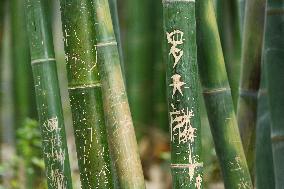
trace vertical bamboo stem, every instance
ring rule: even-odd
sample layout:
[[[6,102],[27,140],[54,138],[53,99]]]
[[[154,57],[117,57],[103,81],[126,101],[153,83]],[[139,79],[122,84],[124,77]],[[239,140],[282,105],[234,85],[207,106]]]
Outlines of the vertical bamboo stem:
[[[140,138],[139,134],[148,126],[152,124],[153,106],[152,108],[153,96],[152,90],[153,76],[153,61],[152,56],[154,51],[153,47],[152,22],[152,13],[151,9],[153,4],[153,0],[145,0],[141,1],[137,0],[126,0],[126,23],[127,25],[125,37],[125,60],[126,82],[126,86],[128,94],[130,107],[133,118],[135,128],[137,129],[138,138]]]
[[[98,61],[98,65],[100,72],[102,83],[103,98],[105,115],[108,135],[111,152],[118,176],[119,187],[123,189],[141,189],[145,188],[143,173],[139,157],[137,144],[136,140],[126,92],[125,88],[120,64],[118,48],[113,28],[109,6],[107,0],[93,0],[96,28],[96,46]]]
[[[256,136],[256,164],[255,162],[256,168],[256,188],[259,189],[275,188],[274,174],[273,155],[272,151],[271,132],[271,126],[270,111],[268,103],[267,84],[266,80],[265,69],[266,69],[264,65],[262,65],[261,81],[260,88],[258,96],[258,106]]]
[[[220,37],[224,56],[226,69],[233,99],[234,109],[237,110],[238,94],[240,74],[241,50],[241,41],[240,28],[238,4],[237,0],[217,0],[217,20],[219,32]]]
[[[205,101],[208,117],[215,145],[216,152],[220,163],[225,185],[225,188],[231,189],[248,188],[252,188],[252,184],[249,173],[238,129],[232,100],[230,92],[230,88],[227,77],[223,55],[215,16],[214,12],[214,8],[211,0],[197,0],[197,30],[198,52],[198,60],[201,83],[203,87],[203,94]]]
[[[155,53],[153,59],[154,57],[154,68],[153,89],[154,95],[153,93],[154,103],[153,101],[154,107],[154,117],[153,115],[154,121],[154,125],[166,132],[168,132],[169,129],[168,124],[169,124],[167,116],[167,110],[166,77],[166,64],[164,64],[163,59],[163,53],[165,49],[163,47],[163,39],[164,35],[162,35],[163,29],[163,10],[162,1],[158,0],[154,0],[154,21],[154,25],[153,29]]]
[[[95,29],[93,9],[93,2],[90,0],[84,0],[80,1],[74,0],[61,0],[61,11],[63,30],[65,45],[65,52],[67,64],[68,82],[70,100],[75,136],[76,147],[82,188],[85,189],[105,188],[110,189],[114,187],[113,183],[108,145],[107,140],[103,108],[101,85],[100,76],[97,64],[97,53],[95,45]]]
[[[31,61],[35,86],[38,112],[41,128],[44,159],[45,163],[48,188],[53,189],[72,189],[72,183],[66,139],[63,114],[62,109],[57,72],[52,38],[52,34],[48,10],[49,7],[47,1],[43,0],[26,0],[26,4],[25,8],[26,12],[26,20],[29,39],[31,57]]]
[[[256,129],[257,113],[257,96],[260,85],[260,71],[262,48],[263,42],[264,26],[265,16],[266,0],[251,0],[246,2],[245,19],[243,35],[242,54],[241,77],[239,93],[239,97],[237,114],[237,118],[239,126],[241,136],[244,149],[251,175],[253,180],[254,174],[255,150]]]
[[[267,75],[268,98],[271,114],[271,134],[273,157],[274,162],[275,184],[275,188],[279,189],[283,188],[284,184],[284,163],[283,165],[284,157],[284,141],[283,143],[284,129],[283,125],[284,123],[283,111],[284,103],[284,81],[284,38],[283,39],[284,32],[284,1],[268,0],[267,16],[266,27],[265,40],[264,63],[266,67]]]
[[[189,0],[185,1],[173,0],[163,0],[164,22],[164,31],[165,53],[165,57],[167,68],[167,86],[168,112],[170,125],[171,149],[171,169],[173,180],[173,188],[199,188],[197,189],[203,188],[203,164],[201,156],[201,139],[200,116],[199,88],[197,62],[196,32],[195,9],[195,2]]]

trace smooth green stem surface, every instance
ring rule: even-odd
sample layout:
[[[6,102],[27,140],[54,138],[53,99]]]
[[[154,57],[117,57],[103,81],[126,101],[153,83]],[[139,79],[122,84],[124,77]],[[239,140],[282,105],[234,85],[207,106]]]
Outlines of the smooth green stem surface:
[[[125,60],[126,82],[126,86],[128,94],[130,107],[133,118],[135,128],[139,138],[141,137],[139,133],[146,130],[152,124],[153,116],[153,88],[153,56],[154,52],[153,33],[153,25],[152,27],[153,19],[152,17],[153,13],[152,8],[154,0],[144,0],[140,1],[136,0],[125,0],[126,12],[126,22],[125,45]]]
[[[98,55],[96,49],[94,13],[92,0],[84,0],[80,1],[74,0],[61,0],[61,11],[65,48],[65,52],[67,65],[68,83],[75,138],[76,147],[79,167],[81,184],[83,189],[90,189],[101,188],[110,189],[114,187],[112,175],[110,157],[107,140],[106,131],[103,108],[101,84],[97,63]]]
[[[211,0],[197,0],[197,28],[198,60],[201,83],[203,87],[203,93],[209,121],[215,145],[216,152],[220,163],[225,186],[225,188],[230,189],[248,188],[252,189],[252,184],[244,153],[242,146],[237,124],[235,114],[225,67],[221,44],[218,32],[218,29],[214,12],[213,4]]]
[[[24,0],[11,0],[10,5],[11,17],[12,33],[11,38],[12,36],[12,60],[13,82],[14,105],[15,113],[15,130],[23,125],[24,119],[32,116],[32,111],[33,113],[35,102],[33,105],[34,100],[32,95],[34,91],[31,74],[30,57],[28,43],[25,21],[24,10]]]
[[[143,172],[138,152],[138,148],[130,111],[120,63],[118,47],[113,28],[108,0],[93,0],[93,4],[95,16],[94,17],[96,25],[95,26],[96,52],[97,50],[98,64],[99,72],[101,76],[104,108],[107,130],[112,158],[115,166],[118,178],[119,187],[123,189],[144,189],[145,187]]]
[[[187,1],[165,0],[163,3],[164,34],[165,52],[165,60],[167,67],[167,91],[170,138],[171,138],[171,170],[173,181],[172,185],[174,189],[196,188],[200,189],[203,188],[203,164],[201,154],[202,150],[201,145],[201,129],[199,93],[199,88],[197,62],[196,32],[195,9],[195,1]]]
[[[268,0],[267,16],[266,23],[264,57],[264,63],[266,67],[267,79],[268,95],[268,99],[270,108],[271,116],[271,134],[273,157],[274,162],[275,184],[275,189],[282,189],[284,185],[284,163],[284,117],[283,115],[284,111],[283,107],[284,107],[284,65],[284,23],[284,0]]]
[[[43,154],[45,162],[46,176],[49,189],[72,189],[72,184],[68,153],[65,131],[63,114],[56,66],[53,42],[48,3],[44,0],[26,0],[25,5],[27,29],[28,33],[30,48],[31,59],[36,95],[38,113],[42,136]]]
[[[163,53],[165,49],[164,47],[163,49],[163,41],[164,37],[163,30],[163,10],[162,1],[158,0],[154,0],[154,6],[153,10],[155,14],[154,15],[154,25],[153,30],[154,34],[154,46],[155,51],[153,64],[154,64],[153,68],[154,70],[153,74],[154,74],[153,82],[154,102],[153,101],[154,107],[154,115],[153,119],[154,125],[155,126],[168,133],[169,129],[168,124],[169,124],[167,114],[167,110],[166,77],[166,64],[164,64],[163,57]]]
[[[109,6],[111,11],[111,15],[114,31],[117,43],[118,43],[118,48],[120,59],[121,69],[124,77],[125,70],[124,65],[124,60],[122,44],[121,40],[120,31],[119,15],[118,12],[117,0],[109,0]]]
[[[217,0],[217,20],[219,32],[220,37],[223,51],[228,79],[230,85],[233,102],[235,108],[233,109],[237,110],[238,94],[239,85],[241,56],[241,43],[240,26],[239,17],[238,0]]]
[[[258,110],[257,117],[256,140],[256,161],[255,165],[256,173],[256,188],[259,189],[275,188],[274,173],[273,155],[272,151],[271,132],[271,126],[270,111],[268,103],[267,85],[265,73],[265,66],[262,65],[261,81],[260,88],[258,96]]]
[[[250,172],[253,181],[255,169],[255,148],[256,132],[257,110],[257,98],[258,92],[260,85],[260,71],[262,54],[264,27],[265,16],[266,0],[251,0],[246,2],[245,18],[243,35],[242,50],[241,75],[237,116],[240,132],[245,153]]]

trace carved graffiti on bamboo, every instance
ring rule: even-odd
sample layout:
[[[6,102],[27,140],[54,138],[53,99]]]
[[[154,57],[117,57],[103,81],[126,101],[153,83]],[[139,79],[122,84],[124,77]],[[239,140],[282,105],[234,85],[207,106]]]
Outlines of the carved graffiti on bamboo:
[[[82,142],[83,142],[83,146],[78,147],[80,148],[82,153],[80,153],[78,154],[79,158],[79,160],[82,160],[83,164],[84,165],[88,165],[90,164],[90,160],[89,156],[92,148],[93,136],[93,128],[89,127],[91,128],[79,129],[75,130],[75,135],[76,133],[78,139],[79,137]]]
[[[182,89],[182,85],[183,87],[186,83],[181,81],[181,76],[179,74],[175,74],[171,77],[172,79],[172,84],[168,85],[172,87],[173,87],[172,95],[172,99],[173,97],[176,93],[177,90],[183,97]]]
[[[170,49],[170,51],[169,55],[172,55],[174,58],[174,63],[173,68],[175,68],[178,63],[183,55],[183,50],[182,50],[177,47],[178,45],[182,45],[184,40],[183,37],[184,33],[182,31],[178,30],[175,30],[170,33],[167,32],[166,35],[167,35],[167,39],[168,43],[172,45]]]
[[[191,124],[191,119],[194,115],[192,110],[189,110],[189,108],[178,110],[175,108],[173,104],[171,104],[172,108],[172,111],[170,112],[171,140],[172,141],[174,142],[175,140],[175,136],[177,136],[179,145],[181,143],[194,142],[196,128],[193,128]]]
[[[200,174],[198,174],[198,176],[196,178],[195,186],[197,189],[201,189],[202,183],[202,178]]]
[[[189,163],[187,164],[171,164],[171,167],[174,168],[186,168],[188,169],[189,179],[192,184],[193,179],[195,175],[197,167],[198,168],[203,167],[203,162],[199,162],[199,156],[196,156],[192,155],[192,151],[190,145],[189,146],[189,152],[188,150],[189,158],[188,156]],[[196,187],[202,184],[202,179],[200,175],[196,177],[195,184]]]
[[[51,182],[52,187],[54,188],[67,189],[67,185],[64,174],[58,169],[55,169],[51,168],[50,171],[50,176],[49,174],[48,178]]]
[[[244,171],[241,166],[241,158],[238,156],[237,155],[234,159],[234,161],[230,162],[230,164],[231,168],[232,166],[231,171],[236,172],[240,172],[244,173]],[[242,177],[239,179],[238,188],[239,189],[247,189],[251,188],[249,182],[244,179],[246,178]]]

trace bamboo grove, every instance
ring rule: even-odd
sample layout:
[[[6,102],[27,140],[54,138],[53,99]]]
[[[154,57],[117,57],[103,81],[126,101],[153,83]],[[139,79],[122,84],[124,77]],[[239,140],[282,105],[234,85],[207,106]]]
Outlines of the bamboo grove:
[[[284,185],[284,120],[283,116],[284,106],[284,0],[70,0],[0,0],[0,91],[0,112],[1,116],[0,133],[0,189],[127,189],[201,189],[205,188],[218,189],[282,189]]]

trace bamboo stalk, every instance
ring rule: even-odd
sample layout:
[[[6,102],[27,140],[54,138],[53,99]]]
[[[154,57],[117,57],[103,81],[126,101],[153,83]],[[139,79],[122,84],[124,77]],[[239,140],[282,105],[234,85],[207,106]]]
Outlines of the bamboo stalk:
[[[217,20],[218,26],[223,52],[228,79],[231,89],[232,96],[235,109],[237,111],[238,95],[239,84],[240,74],[241,50],[241,40],[240,29],[238,0],[217,0]]]
[[[265,67],[266,66],[262,65],[261,81],[260,88],[258,96],[258,106],[256,136],[256,164],[255,162],[256,168],[256,188],[259,189],[275,188],[273,161],[272,147],[271,138],[271,123],[269,106],[268,104],[267,85],[265,73]]]
[[[3,52],[2,47],[3,47],[3,43],[4,27],[5,13],[6,1],[4,0],[0,0],[0,70],[3,70],[3,55],[2,57]],[[2,163],[2,153],[3,137],[3,133],[4,129],[1,127],[3,127],[2,123],[0,126],[0,166]],[[2,111],[2,100],[3,94],[2,75],[2,71],[0,74],[0,82],[1,86],[0,91],[0,108]],[[0,175],[0,186],[3,182],[3,177],[4,176]]]
[[[216,152],[220,163],[225,185],[225,188],[231,189],[248,188],[252,188],[252,184],[243,149],[241,143],[240,135],[239,134],[232,100],[230,92],[230,88],[227,77],[223,55],[214,12],[214,8],[211,0],[199,0],[197,3],[197,33],[199,70],[201,82],[203,89],[203,93],[209,121],[215,145]]]
[[[120,64],[118,48],[113,28],[109,6],[107,0],[93,0],[95,16],[94,17],[96,25],[96,46],[98,61],[98,66],[101,76],[104,107],[109,143],[113,160],[117,171],[119,187],[127,189],[140,189],[145,188],[143,173],[139,157],[137,144],[133,125],[126,92],[125,88]]]
[[[197,59],[195,9],[195,1],[163,0],[164,24],[165,58],[167,69],[167,86],[168,112],[170,125],[171,149],[171,169],[173,180],[173,188],[199,188],[197,189],[203,188],[203,164],[201,156],[202,151],[201,146],[200,107],[198,92],[199,94]]]
[[[125,62],[126,80],[126,84],[131,112],[133,117],[134,125],[137,132],[139,139],[142,132],[146,128],[152,124],[153,117],[153,109],[152,104],[153,94],[152,90],[153,78],[153,60],[152,56],[154,51],[153,47],[152,22],[152,13],[153,0],[145,0],[141,1],[135,0],[125,0],[126,8],[126,23],[125,46]]]
[[[243,33],[244,23],[245,14],[245,10],[246,2],[248,0],[237,0],[239,1],[238,5],[239,3],[239,11],[240,25],[241,34]]]
[[[15,130],[22,126],[24,119],[28,117],[32,117],[33,108],[33,104],[34,100],[31,95],[34,92],[31,74],[30,57],[28,45],[26,28],[25,24],[24,9],[24,0],[11,0],[10,7],[11,14],[12,36],[12,42],[11,47],[12,45],[13,79],[13,89],[14,99],[15,121]]]
[[[248,165],[251,175],[252,179],[254,178],[255,146],[256,132],[257,110],[257,96],[260,85],[260,71],[261,59],[263,40],[264,28],[265,14],[266,0],[251,0],[246,3],[244,30],[243,35],[242,52],[241,79],[240,83],[238,107],[237,114],[237,118],[238,122],[243,145]]]
[[[267,16],[266,25],[265,40],[264,63],[266,66],[267,76],[268,98],[271,114],[271,134],[273,157],[274,162],[275,184],[275,188],[279,189],[283,188],[284,184],[284,168],[283,164],[284,158],[284,147],[283,143],[284,129],[283,125],[284,121],[283,113],[284,101],[284,95],[283,91],[284,83],[284,66],[283,62],[284,56],[284,40],[283,36],[284,32],[284,1],[268,0]]]
[[[75,133],[75,139],[80,175],[81,184],[83,189],[106,188],[110,189],[114,187],[113,182],[109,152],[107,141],[105,122],[104,118],[102,96],[100,76],[97,65],[97,54],[95,44],[94,16],[92,6],[93,2],[90,0],[83,0],[79,2],[75,0],[61,0],[61,11],[63,30],[65,45],[65,52],[67,64],[68,82],[71,108],[73,120],[73,125]]]
[[[109,0],[109,6],[111,11],[111,15],[114,31],[117,43],[118,43],[118,48],[120,59],[121,68],[123,75],[123,77],[125,72],[124,63],[123,52],[121,39],[120,34],[120,30],[119,17],[118,13],[117,0]],[[124,79],[125,81],[125,78]]]
[[[43,150],[43,154],[45,162],[47,182],[50,189],[72,189],[72,183],[71,176],[68,153],[65,131],[63,114],[58,80],[55,57],[53,46],[53,40],[48,10],[49,7],[47,1],[43,0],[26,0],[26,4],[25,7],[27,28],[29,39],[31,58],[31,63],[32,67],[36,93],[37,105],[39,120],[41,127]]]
[[[153,30],[154,36],[154,45],[155,53],[153,59],[154,57],[154,74],[153,95],[154,103],[153,101],[154,107],[154,117],[153,115],[154,121],[154,125],[161,129],[162,130],[168,133],[169,129],[168,125],[169,125],[168,119],[167,116],[167,105],[166,82],[166,64],[164,64],[163,59],[163,49],[164,51],[163,44],[163,35],[161,35],[163,31],[163,18],[162,1],[158,0],[154,0],[154,5],[153,12],[155,13],[153,17],[155,18],[154,21],[154,26]]]

